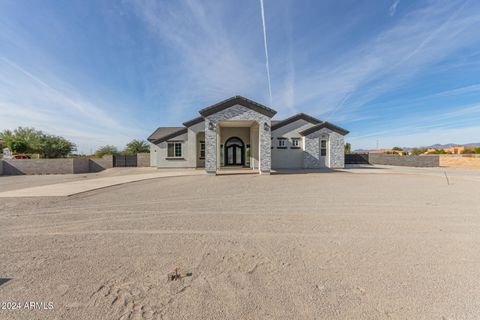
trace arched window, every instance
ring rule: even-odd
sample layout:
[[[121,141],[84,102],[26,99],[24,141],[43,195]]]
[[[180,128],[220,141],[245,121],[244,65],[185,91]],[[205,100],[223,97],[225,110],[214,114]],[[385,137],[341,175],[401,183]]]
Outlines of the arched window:
[[[243,142],[239,138],[233,137],[235,138],[230,138],[226,143],[226,147],[233,146],[231,145],[236,145],[243,146]]]

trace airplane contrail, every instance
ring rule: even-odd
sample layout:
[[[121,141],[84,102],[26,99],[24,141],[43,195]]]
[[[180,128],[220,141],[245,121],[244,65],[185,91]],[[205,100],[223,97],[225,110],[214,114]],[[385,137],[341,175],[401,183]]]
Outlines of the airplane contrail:
[[[271,83],[269,65],[269,59],[267,41],[266,26],[265,22],[264,7],[263,0],[260,0],[261,11],[263,30],[264,43],[266,62],[266,67],[268,83],[270,102],[271,104],[272,102],[272,98]]]

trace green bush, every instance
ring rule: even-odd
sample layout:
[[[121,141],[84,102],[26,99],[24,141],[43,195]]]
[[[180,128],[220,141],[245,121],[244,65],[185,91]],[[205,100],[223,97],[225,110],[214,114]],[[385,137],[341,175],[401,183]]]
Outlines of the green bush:
[[[344,150],[345,154],[350,154],[351,152],[351,144],[349,143],[345,143]]]
[[[16,153],[38,154],[44,158],[53,158],[66,157],[74,151],[76,150],[76,145],[63,137],[47,134],[39,130],[32,128],[27,128],[19,127],[13,131],[7,130],[0,132],[0,138],[4,140],[4,145]]]
[[[118,154],[119,152],[117,148],[115,146],[111,145],[105,145],[107,146],[103,146],[96,150],[95,155],[97,157],[102,157],[105,155],[111,155]]]

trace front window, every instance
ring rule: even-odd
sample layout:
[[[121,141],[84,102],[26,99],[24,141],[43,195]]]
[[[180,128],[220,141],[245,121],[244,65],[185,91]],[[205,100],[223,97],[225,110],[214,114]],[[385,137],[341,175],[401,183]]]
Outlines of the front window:
[[[327,141],[325,140],[321,140],[321,148],[320,150],[321,154],[319,155],[323,156],[326,156],[327,152]]]
[[[204,141],[200,141],[200,159],[205,159],[205,143]]]
[[[284,138],[278,138],[277,143],[277,148],[282,149],[286,148],[286,139]]]
[[[182,143],[180,142],[168,142],[167,153],[167,157],[172,158],[181,158],[182,156]]]
[[[300,147],[300,138],[292,138],[292,147],[296,147],[296,148]]]

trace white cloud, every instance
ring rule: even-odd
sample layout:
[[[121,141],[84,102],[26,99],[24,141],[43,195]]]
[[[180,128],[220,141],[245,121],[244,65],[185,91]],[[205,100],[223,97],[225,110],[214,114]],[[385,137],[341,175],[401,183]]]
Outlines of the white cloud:
[[[471,85],[453,89],[444,91],[436,94],[438,96],[454,96],[467,94],[474,93],[480,93],[480,84],[473,84],[475,85]]]
[[[400,0],[394,0],[394,1],[391,6],[390,5],[389,12],[390,16],[394,16],[396,12],[398,6],[400,2]]]
[[[53,80],[55,76],[45,71],[45,77],[41,77],[32,73],[11,60],[0,56],[0,120],[0,130],[7,129],[13,129],[18,126],[31,126],[52,134],[64,136],[76,143],[80,152],[88,152],[104,144],[114,144],[118,146],[122,146],[131,139],[143,134],[136,128],[128,127],[115,120],[113,116],[89,101],[63,81],[57,79]],[[47,78],[56,83],[51,84]]]
[[[178,82],[177,92],[170,92],[168,98],[172,105],[166,107],[165,112],[187,117],[196,116],[189,113],[191,106],[203,102],[214,102],[236,94],[247,95],[259,88],[265,88],[264,94],[255,98],[268,101],[268,88],[265,76],[265,68],[261,60],[261,25],[259,12],[255,22],[259,24],[255,29],[258,42],[252,45],[251,25],[245,22],[243,34],[232,35],[227,33],[224,23],[230,20],[225,15],[226,10],[222,5],[222,1],[211,4],[196,1],[174,2],[167,6],[151,1],[132,1],[130,3],[137,15],[148,25],[149,29],[157,38],[159,48],[169,48],[171,54],[178,57],[173,65],[167,66],[159,66],[159,68],[175,68]],[[252,47],[258,46],[258,51],[252,53]],[[175,104],[179,99],[183,104]],[[240,17],[235,16],[231,19]]]
[[[308,112],[326,117],[326,120],[333,121],[343,118],[349,113],[351,118],[359,110],[363,110],[369,102],[383,94],[400,87],[428,67],[444,59],[460,49],[478,44],[476,33],[471,31],[480,28],[480,16],[470,7],[468,2],[450,1],[436,2],[405,15],[390,28],[380,33],[370,41],[366,41],[325,64],[313,64],[313,59],[300,71],[295,84],[296,104],[306,107]]]
[[[347,140],[355,144],[355,149],[362,148],[375,148],[377,140],[381,142],[381,147],[387,148],[395,146],[416,146],[429,145],[437,143],[459,143],[480,142],[480,134],[480,127],[476,124],[480,122],[480,104],[455,106],[451,110],[435,114],[428,114],[421,116],[411,117],[408,122],[401,118],[389,122],[379,123],[375,124],[376,130],[372,132],[360,133],[354,133],[347,137]],[[403,143],[401,139],[405,139]],[[471,141],[477,139],[478,141]]]
[[[359,41],[346,44],[338,40],[343,48],[328,47],[329,59],[317,55],[315,50],[326,45],[322,34],[315,35],[316,29],[299,40],[298,32],[292,37],[295,17],[283,2],[266,12],[270,28],[270,63],[272,74],[273,105],[282,117],[300,110],[330,121],[359,121],[378,117],[378,107],[370,108],[369,103],[384,94],[400,87],[430,66],[443,61],[459,50],[478,44],[478,37],[474,30],[480,29],[480,18],[477,3],[470,1],[430,1],[410,12],[389,20],[388,29],[373,33]],[[149,75],[137,74],[135,80],[141,82],[147,95],[159,101],[152,113],[161,113],[161,122],[157,125],[172,124],[197,116],[195,110],[234,94],[241,94],[268,104],[268,87],[265,77],[261,16],[257,1],[250,6],[220,1],[207,2],[190,0],[169,2],[132,0],[122,3],[126,20],[132,12],[141,20],[140,32],[148,30],[148,51],[147,59],[153,70],[148,70]],[[66,75],[55,71],[56,61],[46,48],[44,53],[37,47],[30,47],[26,31],[20,35],[10,25],[0,33],[3,39],[21,47],[23,52],[35,52],[28,64],[16,56],[6,55],[0,62],[0,125],[4,128],[20,125],[32,125],[56,134],[67,134],[81,141],[87,147],[101,141],[122,145],[127,139],[146,135],[138,127],[118,120],[119,116],[112,111],[119,101],[104,103],[96,92],[86,92],[69,81]],[[406,116],[399,118],[383,119],[383,123],[352,138],[367,143],[374,135],[385,137],[395,134],[407,136],[411,131],[392,131]],[[433,110],[431,115],[414,124],[420,129],[431,124],[452,129],[445,120],[446,112]],[[477,85],[445,91],[444,95],[467,94],[479,90]],[[390,15],[396,15],[400,0],[394,0],[390,7]],[[335,39],[347,36],[339,25],[334,34]],[[393,110],[384,108],[380,113],[387,114]],[[278,15],[283,4],[286,13]],[[469,113],[465,108],[457,112]],[[44,57],[51,57],[47,64]],[[408,130],[416,130],[413,124]],[[473,56],[467,61],[476,61]],[[279,31],[279,25],[286,29]],[[470,115],[476,116],[475,109]]]

